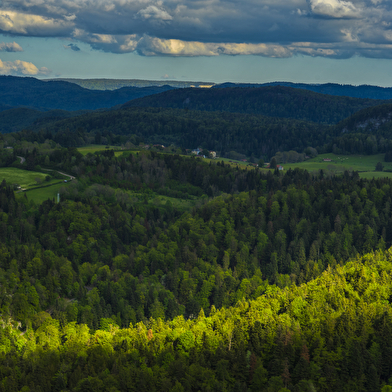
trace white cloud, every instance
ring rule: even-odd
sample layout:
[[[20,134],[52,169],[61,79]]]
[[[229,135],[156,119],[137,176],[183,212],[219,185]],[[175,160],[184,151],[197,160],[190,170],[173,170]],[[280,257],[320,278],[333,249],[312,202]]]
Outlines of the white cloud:
[[[127,53],[135,51],[135,50],[140,39],[137,35],[119,35],[119,36],[104,34],[91,34],[83,30],[75,29],[72,36],[75,40],[79,40],[86,43],[90,44],[93,49],[100,50],[107,52],[118,53]]]
[[[44,67],[38,69],[35,65],[29,62],[18,60],[12,62],[10,61],[4,61],[0,60],[0,75],[21,75],[28,76],[26,75],[43,76],[47,76],[52,72],[48,68]]]
[[[7,43],[0,43],[0,51],[13,52],[22,52],[23,50],[21,46],[15,42],[11,42]]]
[[[168,21],[173,19],[171,15],[170,15],[164,10],[154,5],[149,5],[147,8],[140,10],[137,14],[138,17],[145,19],[160,19],[158,20]]]
[[[349,1],[339,0],[310,0],[310,5],[313,13],[321,16],[335,18],[356,18],[360,16],[361,12],[353,3]]]
[[[204,43],[195,41],[191,42],[176,40],[165,40],[146,36],[138,42],[137,49],[141,54],[148,56],[162,55],[181,56],[191,57],[192,56],[215,56],[223,54],[228,55],[247,55],[251,54],[272,57],[277,57],[281,58],[286,57],[290,57],[292,53],[286,48],[282,46],[261,44],[213,43]]]
[[[0,30],[6,33],[19,35],[42,36],[55,36],[69,34],[72,30],[72,22],[56,19],[52,19],[47,17],[11,11],[4,11],[0,9]]]

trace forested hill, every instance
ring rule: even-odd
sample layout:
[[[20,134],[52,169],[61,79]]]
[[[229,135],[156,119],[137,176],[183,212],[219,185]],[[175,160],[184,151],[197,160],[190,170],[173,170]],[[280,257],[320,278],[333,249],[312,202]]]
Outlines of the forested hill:
[[[29,129],[36,128],[35,124],[52,123],[56,121],[81,115],[87,111],[67,111],[59,109],[55,109],[46,111],[43,111],[36,109],[24,107],[20,107],[0,111],[0,133],[18,132],[24,129]]]
[[[55,143],[40,144],[14,140],[14,152],[1,151],[11,159],[23,154],[27,160],[21,167],[47,166],[73,174],[78,178],[60,188],[60,203],[49,199],[38,206],[26,196],[17,195],[4,181],[0,186],[0,391],[7,391],[182,392],[251,392],[356,391],[387,392],[392,380],[392,284],[392,254],[386,248],[392,244],[392,179],[363,180],[355,173],[346,172],[341,176],[327,176],[321,171],[314,175],[297,169],[293,171],[240,170],[220,162],[210,163],[194,158],[148,152],[115,154],[112,149],[83,156],[75,149],[58,148]],[[198,200],[185,214],[173,204],[178,201]]]
[[[271,86],[255,88],[222,88],[200,89],[179,89],[127,102],[123,107],[167,107],[194,110],[235,112],[253,114],[261,114],[267,116],[299,119],[313,122],[330,124],[337,123],[358,111],[367,107],[379,105],[381,101],[375,100],[332,96],[299,89],[281,86]]]
[[[38,313],[33,319],[32,326],[23,332],[10,320],[3,320],[3,330],[0,336],[0,366],[2,391],[19,391],[126,392],[130,391],[149,392],[196,392],[200,391],[223,392],[312,392],[391,391],[392,348],[391,269],[391,252],[368,255],[336,270],[329,269],[317,279],[305,285],[278,290],[272,287],[266,294],[252,301],[239,301],[235,307],[212,309],[208,315],[203,311],[188,321],[181,316],[165,321],[157,317],[120,329],[112,319],[102,319],[101,330],[90,330],[85,323],[60,322],[45,312]]]
[[[88,113],[78,117],[54,121],[42,118],[29,129],[40,130],[38,134],[26,136],[31,140],[43,141],[48,137],[52,138],[63,146],[72,147],[88,144],[91,132],[99,138],[101,136],[108,137],[112,143],[122,138],[129,138],[131,134],[135,143],[161,143],[165,145],[174,144],[183,148],[194,148],[198,146],[223,153],[233,151],[249,156],[253,154],[257,157],[261,155],[272,157],[277,151],[296,150],[300,152],[310,146],[321,146],[326,142],[328,126],[304,121],[281,118],[272,118],[259,115],[248,115],[244,114],[194,111],[187,111],[182,109],[140,108],[129,108],[127,109]]]
[[[339,123],[336,127],[337,133],[358,133],[381,134],[385,137],[392,138],[392,103],[387,103],[379,106],[363,109]]]
[[[392,140],[392,104],[388,103],[374,107],[363,109],[337,124],[330,129],[330,134],[332,137],[324,147],[324,150],[334,152],[340,154],[374,154],[384,152],[389,154],[385,158],[387,162],[392,160],[391,146]]]
[[[95,91],[86,89],[72,83],[61,81],[51,81],[45,82],[34,78],[28,77],[0,76],[0,109],[5,108],[25,106],[25,107],[42,109],[85,110],[94,110],[102,108],[108,108],[125,103],[129,100],[173,89],[169,86],[136,88],[138,87],[126,87],[112,91]]]
[[[344,96],[358,98],[367,98],[381,100],[388,100],[392,99],[392,88],[388,87],[383,87],[368,85],[362,85],[358,86],[337,84],[336,83],[314,84],[283,82],[268,82],[270,83],[258,84],[248,84],[226,83],[214,85],[213,88],[234,87],[253,87],[276,86],[283,86],[308,90],[319,93],[337,96]]]

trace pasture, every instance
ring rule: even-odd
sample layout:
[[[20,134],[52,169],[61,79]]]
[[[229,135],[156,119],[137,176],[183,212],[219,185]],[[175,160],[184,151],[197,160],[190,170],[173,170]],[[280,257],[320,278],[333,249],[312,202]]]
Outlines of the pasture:
[[[384,162],[384,154],[370,155],[345,155],[325,154],[321,154],[316,157],[299,163],[281,163],[285,170],[298,168],[305,169],[311,172],[320,170],[321,169],[330,174],[335,174],[342,173],[346,170],[351,171],[358,171],[360,176],[364,178],[369,178],[392,177],[392,166],[392,162]],[[381,172],[376,172],[375,167],[378,162],[381,162],[385,170]],[[324,159],[331,159],[331,161],[324,161]],[[384,171],[391,170],[391,172]]]
[[[17,184],[23,189],[27,189],[31,187],[38,186],[36,178],[40,178],[43,182],[48,174],[37,172],[24,170],[17,168],[9,167],[4,168],[0,168],[0,181],[5,179],[8,185]]]
[[[0,168],[0,181],[5,179],[8,185],[17,184],[25,191],[17,191],[16,196],[19,197],[23,197],[25,192],[29,200],[32,200],[37,203],[41,203],[49,198],[55,198],[61,186],[68,186],[60,179],[52,179],[49,181],[45,181],[46,176],[50,173],[43,173],[19,169],[19,168],[8,167],[6,168]],[[40,178],[41,184],[37,182],[36,178]]]
[[[25,192],[20,193],[17,195],[23,195],[23,193],[26,193],[28,200],[33,200],[35,203],[40,204],[44,201],[48,199],[52,199],[57,200],[57,192],[58,194],[60,188],[67,185],[66,183],[60,182],[59,183],[57,179],[57,182],[54,184],[50,186],[29,190]]]
[[[108,146],[100,145],[88,145],[90,146],[86,146],[77,148],[77,149],[82,155],[86,155],[89,153],[94,153],[98,151],[102,151],[107,149],[105,148]],[[122,152],[120,147],[118,146],[109,146],[109,149],[111,149],[115,150],[115,153],[116,155]],[[117,153],[116,150],[119,150]]]

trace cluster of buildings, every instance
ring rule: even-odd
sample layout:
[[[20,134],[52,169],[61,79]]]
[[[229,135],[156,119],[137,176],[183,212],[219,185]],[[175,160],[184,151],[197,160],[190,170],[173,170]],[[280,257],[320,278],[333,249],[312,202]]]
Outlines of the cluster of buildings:
[[[206,155],[202,155],[202,149],[201,151],[198,147],[197,149],[192,150],[191,153],[201,157],[206,158]],[[216,152],[214,151],[209,151],[209,156],[212,158],[216,158]]]

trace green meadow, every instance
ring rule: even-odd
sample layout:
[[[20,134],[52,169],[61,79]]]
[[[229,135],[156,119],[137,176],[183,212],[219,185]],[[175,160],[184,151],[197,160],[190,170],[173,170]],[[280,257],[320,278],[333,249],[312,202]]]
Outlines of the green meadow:
[[[44,180],[47,175],[39,172],[29,171],[11,167],[5,168],[0,168],[0,180],[1,182],[4,178],[8,184],[18,184],[22,188],[27,189],[34,186],[38,186],[36,179],[37,178]]]
[[[53,179],[49,181],[44,181],[48,173],[43,173],[19,169],[19,168],[8,167],[6,168],[0,168],[0,181],[5,179],[8,185],[17,184],[22,188],[22,191],[17,192],[17,197],[23,197],[25,192],[29,200],[32,200],[37,203],[41,203],[49,198],[55,198],[61,186],[65,186],[68,185],[62,181],[64,180],[57,179]],[[37,177],[42,180],[41,184],[37,183]]]
[[[58,182],[50,186],[35,189],[29,190],[25,192],[29,200],[33,200],[35,203],[39,204],[48,199],[53,199],[57,200],[57,192],[58,194],[60,188],[64,186],[67,186],[67,184],[60,182],[56,181]],[[19,195],[23,195],[23,192],[19,194]]]
[[[108,146],[100,145],[88,145],[90,146],[86,146],[78,148],[77,149],[82,155],[86,155],[89,153],[94,153],[98,151],[102,151],[107,149],[105,148]],[[118,146],[109,146],[109,149],[120,150],[120,147]],[[116,151],[116,155],[121,153],[121,151],[118,151],[117,153]]]
[[[370,155],[348,155],[326,154],[321,154],[316,157],[300,163],[290,163],[282,164],[285,170],[298,168],[305,169],[309,171],[317,171],[321,169],[328,173],[342,173],[346,170],[353,171],[358,171],[360,176],[364,178],[369,178],[392,177],[392,162],[384,162],[384,154]],[[384,171],[380,172],[375,172],[375,167],[378,162],[382,163],[384,167]],[[325,159],[331,159],[330,162],[323,160]],[[387,172],[386,170],[391,170],[391,172]]]

